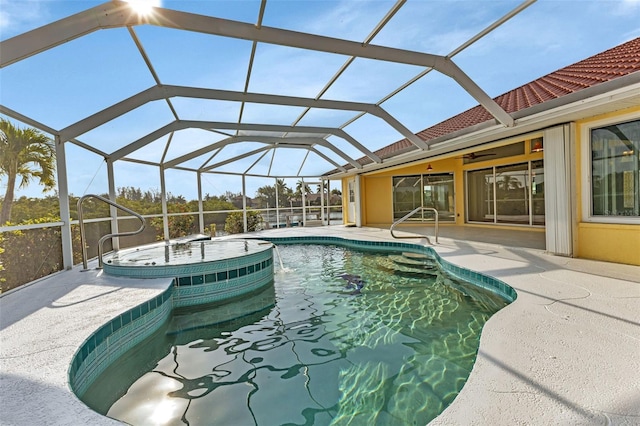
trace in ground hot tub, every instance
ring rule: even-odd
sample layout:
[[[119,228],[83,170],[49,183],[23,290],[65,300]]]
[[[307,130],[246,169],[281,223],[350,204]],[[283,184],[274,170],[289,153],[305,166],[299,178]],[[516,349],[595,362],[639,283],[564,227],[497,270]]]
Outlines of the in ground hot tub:
[[[241,296],[245,297],[268,290],[273,284],[274,273],[273,258],[273,243],[259,240],[207,240],[158,245],[122,250],[104,257],[103,269],[106,274],[138,278],[172,278],[172,283],[162,294],[115,317],[89,336],[77,351],[69,368],[69,383],[75,394],[81,397],[101,373],[130,349],[151,335],[170,318],[174,309],[188,306],[214,304],[230,301]],[[264,305],[254,309],[261,309],[274,302],[267,300]]]
[[[103,271],[110,275],[124,276],[136,278],[158,278],[163,277],[174,278],[173,306],[178,307],[217,302],[256,290],[272,282],[273,278],[273,244],[267,241],[255,240],[206,240],[152,246],[120,251],[104,257]]]

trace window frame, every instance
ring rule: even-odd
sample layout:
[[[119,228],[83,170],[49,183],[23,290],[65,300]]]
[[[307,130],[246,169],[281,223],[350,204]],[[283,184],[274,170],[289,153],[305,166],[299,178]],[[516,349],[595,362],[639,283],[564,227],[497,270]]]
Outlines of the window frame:
[[[591,223],[620,224],[640,224],[640,217],[622,216],[615,216],[593,215],[592,171],[592,163],[591,136],[592,130],[617,124],[633,121],[640,121],[640,113],[634,112],[619,116],[597,120],[586,123],[581,126],[580,157],[582,176],[586,176],[586,179],[581,180],[581,208],[582,214],[581,221]]]

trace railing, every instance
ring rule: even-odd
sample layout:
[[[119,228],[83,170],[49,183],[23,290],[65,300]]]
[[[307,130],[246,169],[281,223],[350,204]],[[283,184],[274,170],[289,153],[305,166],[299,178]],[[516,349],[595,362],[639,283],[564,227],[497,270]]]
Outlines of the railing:
[[[406,215],[401,218],[397,220],[391,225],[390,230],[392,237],[400,239],[405,238],[422,238],[417,236],[396,236],[393,231],[396,226],[402,223],[415,214],[420,211],[428,210],[429,211],[433,211],[435,216],[435,242],[438,243],[438,212],[435,208],[427,207],[422,207],[422,206],[415,209]]]
[[[100,238],[98,242],[98,268],[102,268],[103,263],[102,259],[103,253],[103,244],[106,239],[115,237],[136,235],[142,232],[145,228],[146,224],[145,220],[142,216],[135,212],[106,198],[93,194],[86,194],[79,199],[77,204],[78,218],[81,240],[83,263],[84,270],[88,270],[88,263],[86,246],[85,241],[85,234],[83,218],[83,211],[82,204],[85,199],[90,198],[94,198],[104,202],[114,207],[124,211],[138,218],[141,222],[141,226],[138,230],[128,232],[107,234]]]

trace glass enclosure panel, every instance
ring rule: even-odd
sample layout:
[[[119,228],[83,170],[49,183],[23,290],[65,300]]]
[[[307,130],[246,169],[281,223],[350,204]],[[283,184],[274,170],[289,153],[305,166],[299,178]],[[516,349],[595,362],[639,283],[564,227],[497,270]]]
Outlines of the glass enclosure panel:
[[[639,120],[591,130],[592,215],[597,216],[617,216],[640,217],[639,203],[640,197],[639,193],[640,179],[639,170],[640,154],[640,120]]]
[[[423,206],[434,208],[438,211],[439,221],[444,222],[455,222],[454,182],[454,177],[452,173],[446,173],[444,174],[431,174],[423,176]],[[431,218],[434,216],[429,212],[423,212],[425,218]]]
[[[414,176],[393,177],[393,218],[396,220],[406,215],[416,208],[422,205],[421,193],[422,189],[422,178],[419,174]],[[420,215],[417,215],[411,219],[421,219]]]
[[[529,215],[529,183],[528,164],[524,163],[499,167],[496,167],[496,218],[498,223],[506,223],[529,224],[530,220]]]
[[[544,225],[545,223],[544,185],[545,187],[543,160],[531,162],[531,181],[532,213],[533,225]]]
[[[473,222],[494,222],[494,181],[493,168],[476,170],[467,172],[467,205],[467,220]]]

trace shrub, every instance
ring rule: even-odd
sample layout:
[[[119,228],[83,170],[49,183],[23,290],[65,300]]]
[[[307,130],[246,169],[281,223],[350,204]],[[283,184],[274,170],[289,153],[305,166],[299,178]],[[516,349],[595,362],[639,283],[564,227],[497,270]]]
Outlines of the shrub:
[[[225,222],[225,231],[230,234],[244,233],[243,217],[243,213],[239,211],[229,213]],[[259,212],[254,210],[247,210],[247,232],[251,232],[259,230],[263,222],[263,219]]]
[[[191,234],[194,221],[193,215],[181,215],[177,216],[171,216],[168,218],[169,232],[169,238],[174,238],[183,237]],[[162,218],[155,218],[151,220],[151,225],[156,229],[158,234],[157,239],[162,241],[164,238],[164,230]],[[182,213],[189,212],[189,207],[185,204],[172,204],[168,206],[168,213]]]

